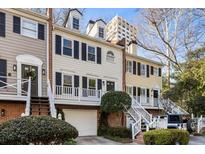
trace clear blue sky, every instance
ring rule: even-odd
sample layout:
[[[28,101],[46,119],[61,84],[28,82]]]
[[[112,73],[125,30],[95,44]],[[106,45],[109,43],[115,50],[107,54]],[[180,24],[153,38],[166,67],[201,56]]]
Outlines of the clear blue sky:
[[[128,21],[134,24],[136,15],[137,15],[137,11],[140,9],[134,8],[86,8],[84,14],[84,18],[83,16],[84,23],[86,23],[87,24],[90,19],[93,20],[97,20],[95,19],[101,18],[107,22],[112,19],[115,15],[118,15],[123,17]]]

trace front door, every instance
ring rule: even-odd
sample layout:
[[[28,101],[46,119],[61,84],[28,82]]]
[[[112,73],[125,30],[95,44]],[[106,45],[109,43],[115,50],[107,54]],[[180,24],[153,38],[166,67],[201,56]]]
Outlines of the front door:
[[[22,79],[29,79],[27,78],[31,77],[31,96],[38,96],[38,67],[29,65],[26,65],[22,64]],[[28,90],[27,87],[28,89],[28,84],[23,84],[22,86],[22,90],[26,91]]]
[[[154,102],[154,107],[158,107],[158,103],[159,97],[158,90],[154,90],[153,92]]]
[[[114,91],[115,89],[115,82],[107,81],[107,91]]]

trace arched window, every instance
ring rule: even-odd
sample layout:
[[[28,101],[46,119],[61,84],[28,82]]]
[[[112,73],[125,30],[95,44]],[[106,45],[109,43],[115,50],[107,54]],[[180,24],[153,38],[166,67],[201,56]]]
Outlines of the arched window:
[[[112,51],[108,51],[106,56],[106,60],[109,62],[114,62],[114,57],[115,59],[114,53]]]

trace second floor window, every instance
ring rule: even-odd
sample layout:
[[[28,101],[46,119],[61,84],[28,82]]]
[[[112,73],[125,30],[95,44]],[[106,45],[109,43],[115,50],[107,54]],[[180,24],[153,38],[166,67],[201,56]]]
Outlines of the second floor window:
[[[96,80],[94,79],[90,79],[88,80],[89,84],[87,85],[89,85],[89,89],[96,90]]]
[[[152,75],[158,76],[158,69],[154,67],[153,72],[154,74]]]
[[[95,47],[89,46],[88,47],[88,61],[92,61],[95,62],[96,56]]]
[[[99,36],[100,38],[104,38],[104,28],[100,27],[99,28]]]
[[[72,41],[67,39],[63,39],[63,54],[68,56],[72,56]]]
[[[142,64],[141,65],[141,75],[144,76],[146,75],[146,65]]]
[[[126,71],[130,73],[132,73],[132,61],[129,61],[129,59],[126,63]]]
[[[126,86],[126,92],[130,95],[132,95],[132,88],[133,90],[132,86]]]
[[[79,19],[78,19],[74,17],[73,20],[73,29],[79,30]]]
[[[23,19],[22,22],[22,35],[34,38],[37,38],[37,26],[38,26],[37,22],[31,21],[32,20]]]

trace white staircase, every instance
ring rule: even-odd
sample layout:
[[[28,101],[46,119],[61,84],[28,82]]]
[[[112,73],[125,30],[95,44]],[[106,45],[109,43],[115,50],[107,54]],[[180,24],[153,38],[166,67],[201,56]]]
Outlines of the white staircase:
[[[170,99],[161,99],[161,104],[167,114],[179,114],[188,115],[189,113],[179,106],[175,104],[177,103],[172,102]]]
[[[146,126],[146,131],[148,131],[150,127],[151,128],[155,127],[156,128],[158,120],[155,119],[157,118],[152,118],[152,115],[147,112],[145,108],[140,105],[134,97],[132,97],[132,104],[130,109],[128,110],[126,110],[126,114],[129,120],[130,125],[131,123],[132,133],[132,139],[134,140],[136,135],[138,135],[142,130],[143,122]]]

